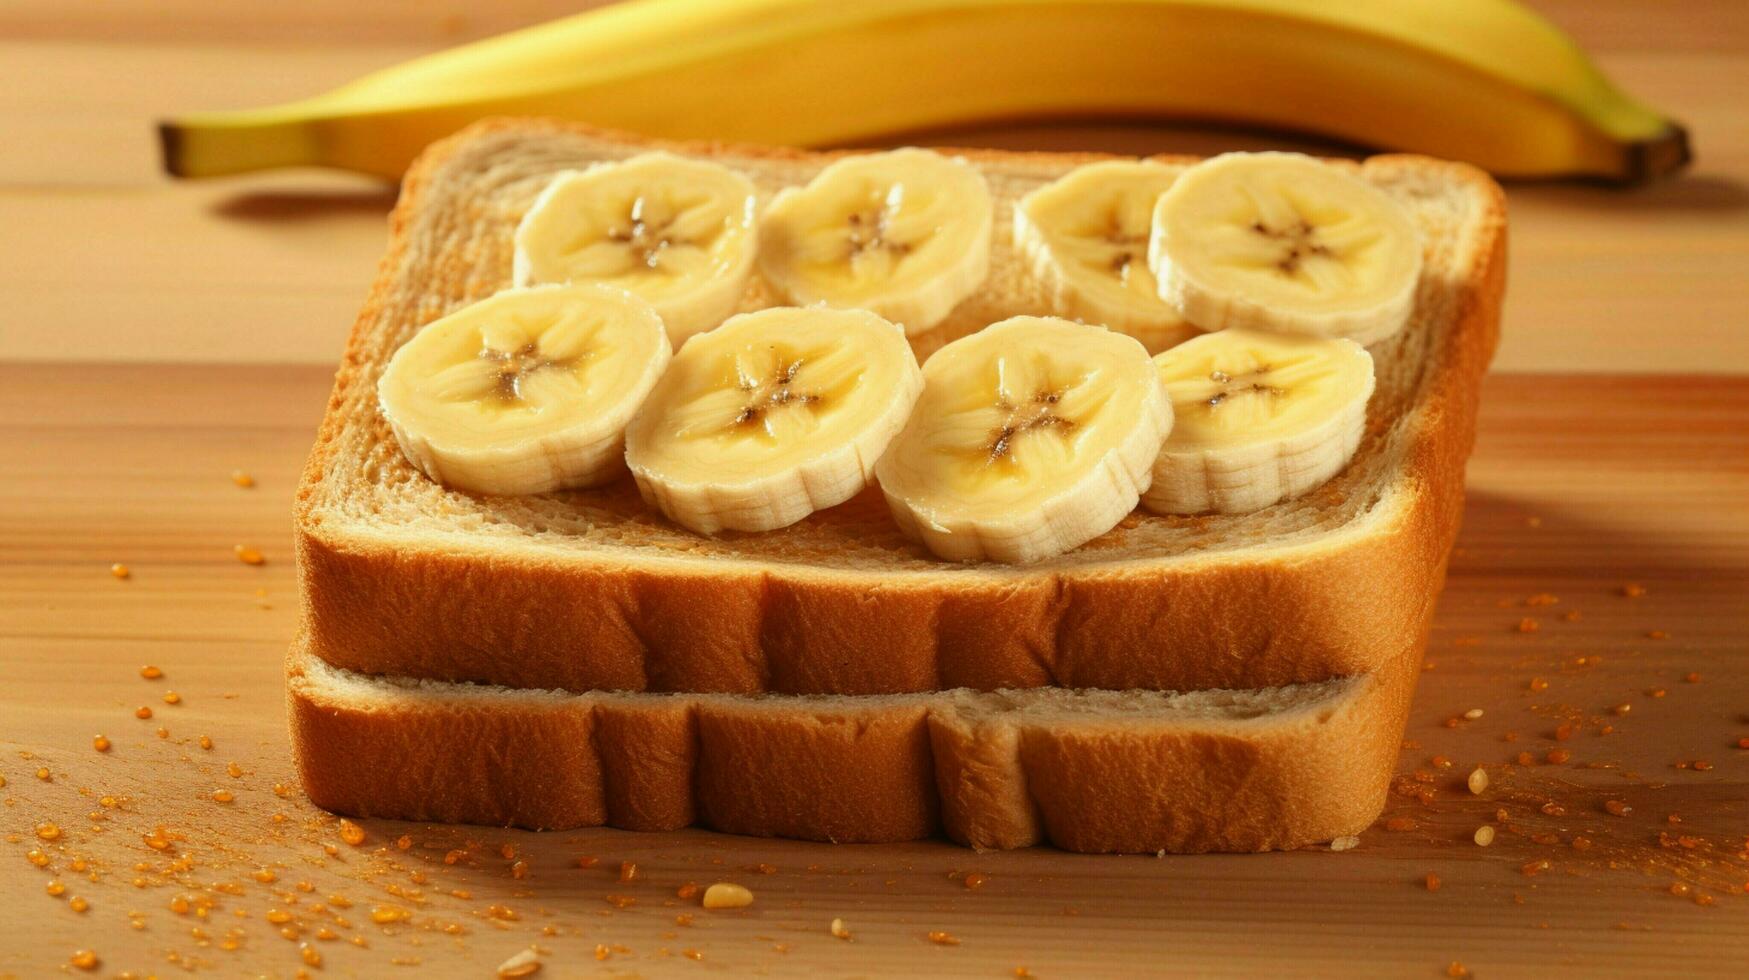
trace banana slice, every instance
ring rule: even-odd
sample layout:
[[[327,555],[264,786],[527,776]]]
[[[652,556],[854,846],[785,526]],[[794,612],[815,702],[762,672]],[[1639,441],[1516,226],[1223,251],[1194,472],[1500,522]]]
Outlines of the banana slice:
[[[759,225],[759,263],[763,276],[778,293],[794,304],[867,309],[901,325],[913,336],[934,326],[986,279],[994,208],[983,176],[969,164],[927,150],[903,149],[885,153],[850,156],[827,166],[806,187],[785,189],[772,201]]]
[[[1148,260],[1159,282],[1160,295],[1198,327],[1208,331],[1238,327],[1323,337],[1344,337],[1369,345],[1397,333],[1410,315],[1422,261],[1418,231],[1406,211],[1384,193],[1359,178],[1308,156],[1289,153],[1234,153],[1213,158],[1185,171],[1156,205]]]
[[[1233,329],[1198,337],[1159,355],[1154,362],[1174,406],[1176,423],[1154,466],[1153,483],[1142,499],[1145,507],[1161,513],[1248,512],[1309,492],[1337,474],[1353,456],[1364,433],[1367,403],[1374,388],[1374,362],[1367,350],[1351,340],[1297,337]]]
[[[1069,550],[1107,531],[1132,510],[1151,480],[1153,460],[1172,425],[1171,405],[1141,343],[1122,334],[1061,319],[1020,316],[1006,320],[942,347],[923,367],[925,387],[908,424],[876,466],[878,480],[901,530],[940,557],[957,560],[1033,561]]]
[[[867,311],[777,308],[735,316],[713,331],[695,336],[685,344],[627,431],[627,460],[644,497],[675,522],[699,532],[772,530],[853,497],[866,486],[875,461],[903,424],[924,382],[914,357],[899,327]]]
[[[650,305],[623,290],[597,285],[550,285],[506,290],[428,324],[394,354],[378,383],[379,404],[407,458],[438,483],[479,493],[522,494],[603,483],[623,472],[621,447],[624,428],[669,361],[672,349],[660,319]]]
[[[1141,161],[1112,161],[1086,165],[1027,195],[1014,207],[1014,244],[1033,273],[1051,288],[1055,310],[1065,316],[1106,326],[1138,338],[1151,353],[1163,350],[1198,334],[1161,296],[1146,257],[1155,203],[1173,183],[1178,170],[1160,164]]]
[[[595,282],[621,287],[650,302],[664,321],[674,345],[697,332],[716,326],[738,306],[754,264],[755,189],[747,178],[721,165],[656,152],[558,175],[543,190],[516,229],[513,273],[515,284]]]

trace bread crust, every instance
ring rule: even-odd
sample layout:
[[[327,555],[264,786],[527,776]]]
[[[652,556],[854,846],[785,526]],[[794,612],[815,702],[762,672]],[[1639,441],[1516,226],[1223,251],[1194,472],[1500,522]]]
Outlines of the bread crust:
[[[1185,690],[1274,687],[1379,671],[1426,627],[1462,507],[1462,467],[1472,445],[1477,391],[1497,338],[1505,256],[1504,201],[1493,181],[1467,166],[1402,155],[1374,157],[1361,166],[1363,174],[1407,173],[1482,195],[1469,264],[1433,286],[1456,310],[1404,415],[1373,423],[1393,427],[1388,450],[1402,454],[1386,486],[1357,488],[1375,498],[1340,528],[1281,546],[1210,548],[1193,555],[1157,556],[1097,540],[1073,559],[1023,567],[927,565],[894,569],[716,554],[700,559],[657,548],[591,552],[529,546],[531,539],[452,534],[441,545],[349,523],[330,512],[322,490],[341,460],[337,439],[382,350],[379,322],[398,300],[393,286],[435,182],[459,179],[448,169],[464,150],[495,138],[525,141],[579,134],[633,148],[789,161],[827,158],[786,149],[662,143],[560,123],[498,119],[479,124],[429,149],[410,170],[391,222],[391,246],[347,348],[326,419],[300,485],[296,524],[305,634],[313,654],[336,666],[365,672],[536,688],[712,693],[865,694],[1054,686],[1112,689]],[[975,164],[1063,169],[1104,156],[964,151]],[[876,489],[834,510],[885,517]],[[1168,520],[1138,513],[1125,524]],[[446,206],[468,212],[467,200],[444,200]],[[455,221],[487,220],[466,212]]]
[[[1382,674],[1331,682],[1303,698],[1282,691],[1251,699],[1292,706],[1237,719],[1163,707],[1125,711],[1107,706],[1076,713],[1057,704],[1101,695],[1056,690],[1041,698],[954,691],[884,697],[834,697],[532,692],[418,681],[374,682],[329,668],[298,645],[287,660],[292,745],[307,794],[324,809],[361,816],[559,829],[601,825],[648,831],[698,825],[734,833],[841,842],[893,842],[941,833],[967,846],[992,849],[1047,843],[1076,852],[1192,852],[1288,849],[1361,832],[1381,809],[1414,684],[1421,637],[1415,636]]]

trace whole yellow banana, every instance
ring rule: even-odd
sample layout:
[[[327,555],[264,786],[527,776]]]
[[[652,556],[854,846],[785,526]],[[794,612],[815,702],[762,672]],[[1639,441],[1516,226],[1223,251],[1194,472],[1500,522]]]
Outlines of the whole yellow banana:
[[[655,135],[819,146],[979,120],[1090,114],[1223,120],[1318,133],[1361,144],[1466,160],[1507,176],[1585,176],[1632,183],[1676,171],[1690,158],[1685,130],[1619,92],[1567,35],[1513,0],[634,0],[416,59],[308,100],[256,110],[193,114],[161,124],[166,169],[179,176],[208,176],[290,165],[323,165],[397,177],[423,146],[484,116],[514,114],[565,117]]]

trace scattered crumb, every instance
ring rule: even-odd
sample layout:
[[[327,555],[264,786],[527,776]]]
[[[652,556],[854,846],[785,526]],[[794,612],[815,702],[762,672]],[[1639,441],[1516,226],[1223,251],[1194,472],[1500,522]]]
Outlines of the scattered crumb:
[[[540,972],[542,965],[534,949],[524,949],[506,960],[497,967],[496,975],[500,978],[522,978]]]
[[[1471,772],[1467,780],[1467,785],[1470,792],[1475,795],[1479,795],[1485,791],[1489,784],[1489,778],[1485,770],[1479,767]]]
[[[707,909],[733,909],[744,908],[754,903],[754,895],[750,890],[738,884],[727,882],[718,882],[705,889],[702,900],[702,906]]]

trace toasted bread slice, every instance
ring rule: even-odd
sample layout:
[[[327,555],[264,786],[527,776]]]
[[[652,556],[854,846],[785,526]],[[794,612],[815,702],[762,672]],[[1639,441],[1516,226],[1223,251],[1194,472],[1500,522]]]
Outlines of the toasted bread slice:
[[[515,224],[553,173],[656,148],[709,157],[746,173],[765,195],[806,180],[832,156],[764,148],[663,143],[561,123],[501,119],[480,124],[430,149],[410,171],[392,219],[392,244],[351,338],[297,501],[296,521],[308,656],[360,673],[543,689],[755,694],[862,695],[1049,687],[1194,691],[1282,687],[1383,673],[1427,627],[1461,508],[1463,466],[1472,442],[1477,387],[1495,345],[1504,274],[1504,207],[1499,187],[1474,168],[1414,156],[1380,156],[1350,167],[1409,207],[1425,233],[1426,263],[1412,322],[1400,335],[1373,348],[1379,373],[1366,436],[1351,466],[1313,494],[1247,515],[1164,517],[1140,512],[1079,550],[1026,567],[945,564],[901,538],[876,490],[777,532],[702,537],[666,522],[643,504],[629,478],[605,489],[513,498],[468,495],[438,487],[407,464],[375,405],[375,381],[392,353],[426,322],[509,284]],[[913,340],[920,353],[1012,314],[1050,312],[1043,285],[1026,275],[1009,241],[1013,203],[1030,190],[1097,156],[962,150],[990,181],[998,215],[989,281],[939,328]],[[417,811],[499,819],[483,800]],[[771,304],[755,282],[743,306]],[[1252,841],[1305,839],[1279,832]],[[526,822],[556,822],[531,809]]]
[[[953,691],[877,696],[573,693],[367,676],[329,666],[299,643],[287,663],[291,732],[305,790],[320,807],[356,815],[557,829],[606,824],[636,830],[671,830],[696,823],[728,832],[844,842],[898,841],[942,833],[971,847],[1008,848],[1046,842],[1077,852],[1255,851],[1296,847],[1362,831],[1382,807],[1414,683],[1418,640],[1401,649],[1394,666],[1382,673],[1265,690],[1185,693],[1079,691],[1056,688],[995,692]]]

